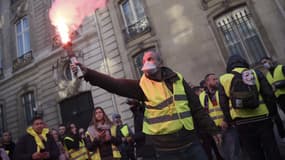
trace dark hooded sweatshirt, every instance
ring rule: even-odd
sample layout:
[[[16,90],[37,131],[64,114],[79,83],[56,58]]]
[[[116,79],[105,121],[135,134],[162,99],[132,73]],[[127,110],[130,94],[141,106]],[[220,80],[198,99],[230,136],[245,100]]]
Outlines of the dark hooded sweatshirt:
[[[277,109],[276,102],[275,98],[274,93],[270,85],[262,73],[261,71],[255,70],[258,80],[260,84],[260,93],[269,111],[270,115],[276,115],[277,113]],[[238,68],[249,68],[249,64],[243,58],[238,55],[234,55],[229,58],[226,69],[227,73],[231,73],[233,69]],[[220,104],[225,116],[225,120],[228,122],[232,122],[232,121],[229,110],[229,98],[225,93],[225,91],[223,85],[220,85],[219,90],[219,92]],[[250,118],[248,118],[248,119],[250,123]]]
[[[94,70],[87,69],[87,71],[84,76],[85,80],[110,92],[126,97],[136,99],[140,101],[148,101],[142,89],[139,84],[140,80],[120,79],[116,79],[104,74],[98,72]],[[151,140],[157,150],[174,150],[188,146],[192,142],[197,140],[196,131],[189,131],[185,129],[181,129],[181,130],[173,134],[161,135],[147,135],[147,139]],[[212,135],[218,134],[219,130],[211,119],[201,106],[198,96],[192,91],[190,87],[184,79],[183,84],[189,103],[195,126],[202,130],[205,130]],[[176,73],[168,68],[164,67],[162,69],[162,74],[163,80],[166,84],[169,90],[173,92],[173,83],[179,79]]]

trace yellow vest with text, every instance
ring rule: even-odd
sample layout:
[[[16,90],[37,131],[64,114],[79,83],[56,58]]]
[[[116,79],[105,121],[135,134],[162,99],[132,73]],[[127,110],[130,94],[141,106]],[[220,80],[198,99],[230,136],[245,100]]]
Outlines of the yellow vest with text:
[[[77,150],[73,149],[69,149],[68,152],[71,160],[86,160],[88,158],[87,153],[87,148],[86,150],[85,145],[83,141],[79,141],[79,149]],[[75,140],[72,138],[67,136],[63,139],[66,140],[68,140],[73,142]]]
[[[231,102],[229,100],[230,113],[231,117],[233,120],[237,118],[248,118],[266,115],[270,114],[269,113],[267,108],[263,101],[263,99],[259,91],[260,91],[260,84],[257,77],[256,73],[254,72],[255,79],[256,81],[257,89],[259,93],[259,99],[260,103],[258,107],[254,109],[234,109],[232,106]],[[229,73],[225,74],[220,77],[220,84],[224,87],[225,93],[228,96],[226,97],[230,97],[230,93],[231,83],[234,76],[233,74]],[[245,68],[236,68],[232,71],[235,71],[241,73],[243,73],[241,72],[247,69]]]
[[[160,82],[154,81],[150,79],[143,75],[140,80],[140,85],[147,99],[145,102],[146,106],[144,116],[143,128],[143,132],[149,135],[161,135],[174,133],[183,128],[183,127],[188,130],[193,130],[194,126],[192,117],[186,94],[184,89],[183,82],[183,77],[178,72],[177,74],[180,79],[173,83],[173,94],[169,89],[164,81]]]
[[[266,77],[268,81],[273,87],[274,88],[275,88],[274,85],[276,82],[282,81],[285,81],[285,75],[283,74],[282,67],[284,66],[280,65],[279,65],[274,69],[273,76],[270,72],[270,71],[267,72]],[[277,89],[276,87],[275,93],[274,91],[276,97],[280,97],[278,96],[285,94],[285,88],[283,89]]]
[[[223,122],[224,115],[221,109],[219,101],[219,95],[217,90],[215,93],[216,100],[217,102],[217,106],[214,106],[209,97],[205,91],[203,91],[199,96],[200,102],[203,107],[207,107],[209,112],[209,116],[210,116],[217,126],[221,126],[222,120]],[[206,100],[207,102],[209,103],[205,104]],[[206,99],[207,97],[207,100]]]
[[[113,158],[121,158],[121,155],[119,150],[116,145],[111,144],[112,150]],[[97,148],[96,152],[89,152],[90,154],[91,160],[101,160],[101,158],[99,148]],[[111,130],[111,136],[116,137],[117,135],[116,131],[116,127],[117,126],[113,125],[110,130]],[[93,138],[87,131],[86,133],[89,137],[90,136],[92,142],[94,140],[94,136]]]

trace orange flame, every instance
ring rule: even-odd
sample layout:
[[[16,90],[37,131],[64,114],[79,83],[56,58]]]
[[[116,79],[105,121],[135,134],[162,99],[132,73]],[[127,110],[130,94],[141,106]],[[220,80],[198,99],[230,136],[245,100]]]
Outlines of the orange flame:
[[[69,29],[67,24],[65,23],[63,18],[59,18],[58,21],[56,28],[57,28],[57,32],[58,32],[61,38],[62,43],[65,44],[69,42],[70,41],[69,32],[70,34],[70,29]]]
[[[64,45],[71,41],[70,36],[69,36],[72,32],[76,31],[83,21],[85,17],[95,12],[96,9],[102,8],[106,6],[107,0],[55,0],[53,3],[51,8],[49,12],[49,15],[51,22],[56,28],[57,33],[60,35],[61,41]]]

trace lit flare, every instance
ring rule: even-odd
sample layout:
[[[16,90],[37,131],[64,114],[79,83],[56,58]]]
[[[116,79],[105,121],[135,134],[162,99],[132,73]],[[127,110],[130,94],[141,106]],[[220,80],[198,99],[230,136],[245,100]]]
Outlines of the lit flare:
[[[86,17],[90,15],[96,11],[97,9],[106,7],[107,1],[108,0],[55,0],[52,5],[51,9],[49,11],[49,17],[53,26],[55,26],[57,31],[60,36],[61,40],[61,43],[64,45],[71,41],[71,40],[70,36],[72,32],[76,31],[82,23],[85,17]]]
[[[70,35],[69,37],[70,29],[69,30],[68,26],[65,22],[63,18],[59,18],[56,24],[56,28],[59,35],[60,35],[61,41],[63,44],[67,44],[70,40]]]

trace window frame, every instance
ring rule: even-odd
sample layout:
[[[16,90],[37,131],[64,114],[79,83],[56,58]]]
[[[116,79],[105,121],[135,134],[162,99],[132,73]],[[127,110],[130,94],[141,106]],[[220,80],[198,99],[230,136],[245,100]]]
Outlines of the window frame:
[[[139,21],[140,20],[135,9],[134,0],[125,0],[119,3],[120,6],[120,10],[124,21],[124,25],[126,29],[127,28],[132,25]],[[123,8],[123,4],[127,3],[128,1],[130,5],[130,8],[134,17],[134,22],[128,25],[126,20],[126,16],[124,11]],[[144,14],[145,13],[145,9],[144,8]],[[144,15],[144,17],[147,15],[145,14]]]
[[[208,10],[206,10],[207,14],[208,22],[210,26],[210,30],[215,41],[216,46],[219,51],[219,57],[220,55],[226,67],[226,61],[227,61],[229,57],[229,53],[220,34],[216,25],[215,19],[216,19],[220,16],[234,10],[234,9],[242,7],[247,7],[251,14],[251,18],[252,20],[255,24],[256,30],[259,36],[263,46],[264,47],[266,52],[265,52],[268,56],[272,57],[276,56],[276,52],[270,39],[266,30],[261,22],[261,21],[258,14],[257,14],[255,10],[254,3],[251,1],[240,0],[242,1],[231,2],[227,3],[227,4],[226,8],[224,5],[219,5],[215,6]],[[257,64],[251,64],[254,68]]]
[[[16,42],[17,58],[19,58],[30,52],[31,52],[31,34],[30,29],[31,27],[29,17],[26,15],[22,17],[16,21],[15,26],[15,32]],[[23,53],[20,53],[19,48],[18,36],[21,36],[22,40]],[[25,34],[27,31],[29,35],[29,48],[25,48],[28,46],[25,46],[26,42],[25,37],[26,39]],[[29,28],[25,28],[24,25],[24,21],[25,17],[27,19],[28,27]],[[17,28],[18,26],[19,23],[21,26],[21,31],[19,34]]]
[[[28,124],[29,124],[32,119],[36,114],[37,109],[35,96],[35,92],[33,91],[26,91],[28,92],[24,92],[21,96],[21,104],[23,108],[24,112],[24,117],[27,125]],[[29,100],[28,102],[24,101],[26,100],[26,96],[28,96],[28,100]],[[28,117],[27,109],[29,112],[30,117]],[[30,107],[28,108],[25,107]]]
[[[240,55],[247,59],[249,63],[253,64],[258,62],[260,60],[255,58],[256,57],[261,57],[268,56],[268,51],[264,42],[263,41],[262,36],[261,36],[253,18],[247,6],[240,6],[222,14],[215,19],[214,20],[220,36],[223,42],[223,44],[226,49],[229,56],[234,53],[230,52],[230,47],[235,45],[240,44],[242,51],[244,54]],[[251,53],[251,49],[248,45],[250,44],[246,41],[254,37],[257,37],[260,43],[260,50],[264,51],[261,53],[255,53],[249,54]],[[241,31],[243,23],[246,23],[246,30],[249,30],[250,25],[253,29],[254,33],[250,33],[249,35],[244,35],[243,31]],[[230,33],[234,41],[232,42],[226,39],[225,34],[226,30],[228,32],[233,32],[231,33]],[[222,27],[217,24],[223,20],[228,20],[230,21],[225,24],[224,23]],[[236,17],[237,13],[242,13],[242,11],[245,11],[243,16],[238,18],[233,16],[235,15]],[[224,27],[228,28],[224,30],[222,29],[219,29]],[[247,18],[247,22],[243,17]],[[244,19],[241,22],[240,18]],[[256,46],[257,48],[259,44],[257,44]],[[228,27],[229,25],[230,27],[229,29]]]

